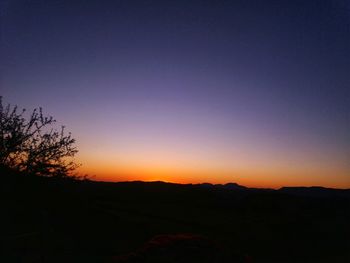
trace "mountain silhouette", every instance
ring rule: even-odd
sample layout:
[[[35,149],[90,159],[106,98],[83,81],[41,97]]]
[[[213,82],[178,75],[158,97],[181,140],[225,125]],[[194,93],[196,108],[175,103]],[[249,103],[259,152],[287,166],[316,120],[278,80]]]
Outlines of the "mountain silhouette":
[[[0,262],[170,262],[286,262],[322,262],[350,262],[349,254],[350,248],[349,241],[350,203],[349,190],[333,189],[318,187],[287,187],[276,190],[249,188],[233,183],[223,185],[201,184],[176,184],[160,182],[122,182],[118,183],[47,178],[24,175],[1,167],[0,173],[1,187],[2,222],[0,228],[3,251],[0,255]]]

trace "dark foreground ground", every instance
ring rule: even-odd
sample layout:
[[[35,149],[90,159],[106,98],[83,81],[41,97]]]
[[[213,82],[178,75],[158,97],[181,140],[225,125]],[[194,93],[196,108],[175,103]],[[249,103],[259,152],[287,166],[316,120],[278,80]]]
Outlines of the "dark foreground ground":
[[[109,183],[85,181],[78,182],[57,180],[19,175],[3,169],[0,171],[1,211],[0,238],[0,262],[125,262],[129,263],[160,262],[204,262],[231,262],[311,263],[316,262],[343,263],[350,262],[350,190],[340,190],[320,188],[283,188],[279,190],[249,189],[234,184],[222,186],[204,185],[181,185],[158,182],[150,183],[137,182],[123,183]]]

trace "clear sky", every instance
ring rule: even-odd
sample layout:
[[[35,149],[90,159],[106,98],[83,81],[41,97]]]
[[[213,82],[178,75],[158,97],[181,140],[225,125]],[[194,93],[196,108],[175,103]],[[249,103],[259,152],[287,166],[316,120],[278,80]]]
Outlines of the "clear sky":
[[[285,185],[315,185],[350,188],[350,3],[345,0],[285,0],[189,1],[131,1],[12,0],[0,2],[1,28],[0,93],[6,102],[30,109],[40,106],[73,133],[80,151],[77,158],[83,165],[81,170],[92,175],[98,180],[122,181],[127,180],[160,180],[184,183],[210,182],[215,183],[236,182],[247,186],[274,187]]]

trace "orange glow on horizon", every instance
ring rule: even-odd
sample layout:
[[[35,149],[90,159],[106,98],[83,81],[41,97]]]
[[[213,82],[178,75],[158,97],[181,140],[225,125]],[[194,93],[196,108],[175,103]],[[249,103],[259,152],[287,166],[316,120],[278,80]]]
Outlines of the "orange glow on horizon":
[[[287,147],[273,147],[265,142],[257,140],[253,142],[247,139],[248,143],[232,143],[218,142],[214,139],[206,143],[205,141],[195,143],[190,141],[171,138],[164,140],[153,137],[144,138],[140,133],[140,137],[116,139],[106,143],[86,138],[86,142],[81,144],[81,149],[78,161],[84,165],[80,169],[80,173],[94,176],[92,180],[117,182],[124,181],[161,181],[186,184],[191,183],[195,184],[200,183],[225,184],[232,182],[248,187],[269,188],[279,188],[285,186],[319,186],[335,188],[350,188],[350,168],[349,163],[341,152],[327,150],[306,142],[298,147],[291,145]]]
[[[321,174],[319,170],[301,171],[297,169],[279,170],[270,168],[260,169],[258,168],[250,169],[222,170],[207,169],[207,170],[172,167],[167,167],[127,166],[117,166],[100,164],[88,168],[80,169],[81,173],[93,176],[91,180],[100,181],[116,182],[131,181],[143,181],[147,182],[156,181],[160,181],[172,183],[188,184],[209,183],[216,184],[237,183],[243,186],[261,188],[272,188],[277,189],[284,186],[320,186],[334,188],[350,188],[350,183],[347,178],[347,174],[340,170],[333,170],[332,173],[337,172],[337,177],[343,180],[331,181],[326,170]]]

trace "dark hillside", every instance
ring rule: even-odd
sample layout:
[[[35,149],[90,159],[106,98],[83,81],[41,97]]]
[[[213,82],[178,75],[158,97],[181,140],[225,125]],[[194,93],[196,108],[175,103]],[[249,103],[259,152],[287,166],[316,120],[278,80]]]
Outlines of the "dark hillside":
[[[167,262],[157,251],[170,256],[174,248],[196,256],[190,262],[195,262],[197,257],[202,262],[340,262],[350,262],[350,205],[349,192],[344,190],[317,189],[317,193],[299,194],[299,189],[263,190],[246,188],[235,185],[221,186],[172,184],[160,182],[147,183],[143,182],[110,183],[102,182],[62,180],[27,176],[1,168],[1,192],[2,222],[0,226],[2,247],[1,262],[159,262]],[[154,245],[163,247],[166,242],[168,248],[154,249]],[[141,253],[144,257],[136,257],[136,253]],[[208,256],[198,257],[201,252]],[[169,258],[168,262],[175,262]]]

